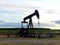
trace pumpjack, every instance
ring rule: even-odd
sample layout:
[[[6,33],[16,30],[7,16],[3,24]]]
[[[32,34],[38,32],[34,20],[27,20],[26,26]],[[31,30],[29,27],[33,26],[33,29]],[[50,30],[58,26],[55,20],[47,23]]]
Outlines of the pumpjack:
[[[24,18],[22,22],[21,23],[21,30],[18,34],[21,36],[19,37],[35,37],[33,26],[32,17],[34,16],[38,17],[36,18],[39,19],[39,14],[38,10],[35,10],[35,12]],[[23,26],[23,23],[26,23],[27,24],[25,29]],[[29,21],[28,22],[25,20],[29,19]],[[28,29],[33,29],[31,30]]]

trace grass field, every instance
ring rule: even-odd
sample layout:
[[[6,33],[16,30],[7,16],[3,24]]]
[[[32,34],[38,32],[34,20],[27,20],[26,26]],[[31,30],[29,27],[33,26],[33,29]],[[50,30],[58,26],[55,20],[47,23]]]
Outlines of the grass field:
[[[33,29],[35,34],[35,35],[42,34],[44,35],[45,34],[51,33],[55,35],[56,34],[60,35],[60,30],[53,30],[45,28],[35,28],[31,29],[28,29],[32,31]],[[15,35],[22,29],[20,28],[0,28],[0,35],[10,35],[14,34]],[[2,37],[3,37],[4,36],[2,36]]]
[[[50,38],[26,38],[16,37],[16,35],[10,35],[10,37],[7,37],[7,35],[4,35],[5,34],[16,34],[17,33],[22,29],[18,28],[0,28],[0,34],[2,34],[4,34],[3,35],[0,35],[0,45],[60,45],[60,35],[56,36],[58,37]],[[60,30],[54,30],[46,29],[38,28],[34,28],[34,32],[36,33],[40,33],[38,32],[43,33],[47,33],[51,32],[52,33],[56,33],[60,34]],[[13,42],[16,41],[17,41],[18,39],[18,42]],[[31,30],[33,29],[28,29]],[[25,40],[26,40],[26,41],[25,42]],[[28,40],[29,40],[29,41],[28,42]]]
[[[21,29],[22,28],[0,28],[0,34],[7,34],[5,33],[10,34],[14,34],[18,33]],[[60,30],[53,30],[46,28],[34,28],[32,29],[28,29],[32,31],[33,29],[35,33],[50,33],[48,32],[55,33],[60,33]]]

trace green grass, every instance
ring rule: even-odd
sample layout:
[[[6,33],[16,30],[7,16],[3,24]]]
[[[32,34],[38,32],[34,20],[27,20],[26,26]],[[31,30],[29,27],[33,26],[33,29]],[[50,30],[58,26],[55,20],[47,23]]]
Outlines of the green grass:
[[[17,34],[21,29],[22,28],[0,28],[0,34]],[[28,29],[32,31],[33,29],[35,33],[50,33],[48,32],[55,33],[60,33],[60,30],[52,30],[44,28],[35,28],[31,29]]]
[[[0,34],[15,34],[19,32],[21,30],[18,28],[0,28]]]

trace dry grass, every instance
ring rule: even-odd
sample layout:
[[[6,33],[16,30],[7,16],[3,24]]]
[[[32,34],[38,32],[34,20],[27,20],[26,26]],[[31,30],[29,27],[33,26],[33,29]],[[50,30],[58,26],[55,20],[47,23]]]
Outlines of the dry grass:
[[[34,42],[30,43],[25,42],[19,43],[12,43],[14,42],[10,43],[4,42],[0,42],[0,45],[60,45],[60,43],[35,43],[37,42],[33,43]]]

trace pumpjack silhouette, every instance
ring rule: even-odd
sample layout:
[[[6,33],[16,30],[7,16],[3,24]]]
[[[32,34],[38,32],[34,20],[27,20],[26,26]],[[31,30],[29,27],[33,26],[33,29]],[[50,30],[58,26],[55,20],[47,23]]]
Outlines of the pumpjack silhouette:
[[[19,33],[18,33],[20,37],[35,37],[33,26],[32,17],[34,16],[38,17],[36,18],[39,19],[39,14],[38,10],[35,10],[35,12],[24,18],[22,22],[21,23],[21,29]],[[27,23],[27,25],[28,23],[27,28],[24,28],[23,26],[23,23]],[[29,19],[29,21],[28,22],[25,20]],[[33,30],[28,30],[31,29]]]

